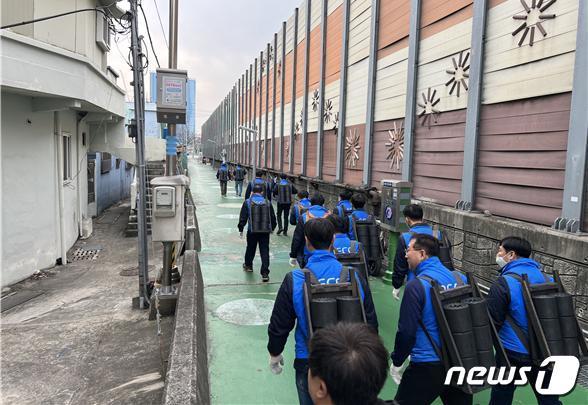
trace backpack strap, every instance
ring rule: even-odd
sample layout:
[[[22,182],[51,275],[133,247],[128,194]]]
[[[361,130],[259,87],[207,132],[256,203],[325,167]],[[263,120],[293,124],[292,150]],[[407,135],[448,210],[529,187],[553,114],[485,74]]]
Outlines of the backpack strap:
[[[352,253],[356,253],[356,250],[358,250],[358,242],[354,240],[352,240],[350,244],[350,252]]]
[[[452,272],[457,282],[458,287],[459,286],[462,286],[466,283],[464,283],[460,272],[456,270],[452,271]]]
[[[515,321],[510,314],[506,314],[506,321],[508,321],[516,335],[527,351],[529,355],[531,355],[530,346],[527,336],[519,325]],[[509,274],[505,275],[517,280],[521,285],[523,281],[521,277],[516,274]]]
[[[419,325],[423,330],[434,350],[439,359],[442,360],[443,358],[441,350],[433,339],[423,322],[421,316],[421,319],[419,319]],[[430,289],[431,287],[432,289],[432,284],[434,280],[431,277],[427,276],[419,276],[416,278],[420,278],[428,281],[431,285]]]
[[[305,268],[301,270],[304,274],[308,273],[310,278],[311,285],[313,285],[320,284],[320,283],[313,272],[310,269],[306,268]]]
[[[341,272],[340,273],[339,282],[342,283],[348,282],[348,278],[350,282],[351,281],[350,278],[351,275],[350,274],[348,266],[342,266]]]

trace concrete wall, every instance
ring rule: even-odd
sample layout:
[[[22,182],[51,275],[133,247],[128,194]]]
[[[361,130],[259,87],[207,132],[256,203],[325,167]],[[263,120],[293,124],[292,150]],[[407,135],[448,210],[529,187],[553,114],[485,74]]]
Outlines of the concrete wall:
[[[96,163],[95,178],[96,201],[97,209],[97,215],[99,215],[107,208],[117,202],[130,196],[130,186],[133,179],[133,175],[134,171],[132,169],[127,170],[125,161],[120,159],[118,168],[116,168],[116,163],[117,157],[113,155],[111,160],[110,171],[106,173],[101,173],[102,153],[97,153],[89,156],[95,159]]]
[[[65,182],[58,178],[56,138],[54,134],[54,112],[33,112],[33,98],[2,92],[2,153],[1,157],[2,173],[2,242],[3,254],[1,266],[2,286],[24,279],[37,270],[52,266],[60,256],[60,233],[58,187],[62,188],[64,195],[65,241],[68,249],[77,240],[80,217],[86,215],[85,203],[87,179],[85,167],[86,147],[82,145],[81,132],[88,130],[83,124],[78,135],[76,127],[76,112],[67,110],[60,112],[63,132],[71,135],[71,154],[72,178]],[[83,198],[84,204],[80,207],[79,198]]]

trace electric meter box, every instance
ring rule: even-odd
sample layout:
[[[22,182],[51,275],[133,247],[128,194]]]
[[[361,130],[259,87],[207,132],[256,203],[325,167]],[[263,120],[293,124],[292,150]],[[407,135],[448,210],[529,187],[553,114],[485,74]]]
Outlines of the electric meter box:
[[[189,182],[188,177],[181,175],[176,176],[162,177],[157,177],[151,180],[152,192],[152,240],[164,242],[184,241],[185,235],[185,218],[184,205],[185,192]]]
[[[157,69],[157,120],[159,123],[182,124],[186,124],[186,109],[187,103],[186,99],[187,89],[187,71],[174,69]]]
[[[381,180],[382,189],[381,220],[381,226],[387,230],[400,233],[408,230],[403,213],[404,208],[411,203],[412,183],[398,180]]]

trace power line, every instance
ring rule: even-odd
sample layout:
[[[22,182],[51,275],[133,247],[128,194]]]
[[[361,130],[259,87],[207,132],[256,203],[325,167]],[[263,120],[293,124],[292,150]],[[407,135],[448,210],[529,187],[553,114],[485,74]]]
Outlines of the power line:
[[[111,17],[106,12],[100,9],[96,8],[85,8],[87,9],[82,9],[63,13],[55,15],[40,18],[21,22],[7,25],[0,27],[0,29],[4,29],[16,27],[24,25],[31,24],[48,20],[77,13],[91,11],[98,12],[102,13],[105,17]]]
[[[154,0],[154,2],[160,25],[161,27],[165,43],[166,43],[166,46],[169,50],[169,44],[168,44],[166,36],[165,31],[161,18],[158,7],[157,2],[157,0]]]
[[[152,50],[157,63],[158,67],[161,67],[155,50],[153,44],[150,32],[148,23],[143,8],[141,4],[139,4],[139,7],[142,13],[146,27],[147,32],[151,47]]]

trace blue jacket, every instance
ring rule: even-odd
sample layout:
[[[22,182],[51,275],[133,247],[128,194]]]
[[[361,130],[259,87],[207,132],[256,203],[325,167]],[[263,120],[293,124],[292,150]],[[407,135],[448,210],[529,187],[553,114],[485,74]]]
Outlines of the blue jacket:
[[[291,225],[296,225],[299,219],[300,213],[300,207],[307,209],[311,207],[311,203],[309,198],[304,198],[303,199],[295,203],[292,207],[289,220]]]
[[[304,274],[301,269],[296,269],[286,275],[278,292],[268,328],[268,351],[274,355],[282,353],[290,332],[296,324],[295,339],[295,349],[296,355],[295,368],[298,369],[306,363],[308,356],[308,343],[309,333],[303,298]],[[332,252],[324,250],[316,250],[311,255],[306,267],[312,271],[321,284],[338,283],[342,267]],[[371,294],[367,285],[364,285],[360,278],[356,275],[360,288],[360,293],[364,302],[367,322],[377,330],[378,322]]]
[[[510,262],[502,269],[500,276],[495,283],[491,286],[487,299],[489,311],[499,332],[499,336],[505,349],[511,351],[524,354],[528,354],[528,352],[522,343],[518,338],[509,321],[506,321],[506,316],[510,315],[516,324],[523,330],[525,335],[528,337],[528,322],[527,315],[523,298],[521,282],[509,275],[517,275],[522,277],[523,274],[527,274],[530,284],[540,284],[546,282],[550,282],[551,278],[543,274],[539,264],[531,259],[525,258],[521,258]]]
[[[368,212],[363,208],[359,209],[356,209],[351,213],[349,223],[349,230],[348,235],[351,240],[356,240],[356,237],[354,233],[353,226],[354,222],[356,221],[360,221],[368,219],[370,216]]]
[[[243,232],[245,225],[247,225],[247,231],[250,232],[251,230],[251,200],[257,203],[261,203],[267,200],[259,194],[252,194],[252,196],[244,201],[241,208],[240,213],[238,226],[239,232]],[[272,231],[276,228],[277,222],[272,203],[269,204],[270,212],[270,222]]]
[[[355,249],[351,250],[351,246],[352,242],[348,235],[343,233],[335,234],[335,238],[333,246],[336,254],[341,254],[358,253],[361,249],[361,243],[357,242],[355,245]]]
[[[394,350],[391,357],[395,366],[401,366],[408,356],[411,355],[411,362],[420,363],[437,362],[441,361],[420,324],[420,320],[437,345],[441,348],[438,325],[431,299],[431,286],[430,282],[420,277],[426,276],[436,281],[447,289],[454,288],[457,284],[456,276],[440,262],[439,258],[435,256],[427,259],[420,263],[416,269],[417,278],[407,283],[401,304],[399,321]],[[465,275],[460,274],[464,283],[468,283]]]
[[[349,212],[353,211],[353,206],[349,200],[340,200],[337,204],[337,205],[334,212],[342,218],[346,216],[344,212],[345,210]]]
[[[253,181],[253,182],[248,183],[245,195],[245,199],[249,198],[252,192],[252,185],[255,184],[260,184],[264,187],[265,191],[265,197],[271,202],[272,198],[271,187],[268,182],[264,181],[262,178],[256,177]]]
[[[216,178],[222,181],[226,181],[229,180],[230,175],[227,165],[224,163],[222,163],[219,168],[216,175]],[[226,179],[227,180],[222,180],[221,172],[224,172]]]
[[[399,239],[396,251],[393,272],[392,279],[394,288],[400,288],[404,283],[405,277],[407,282],[408,282],[415,278],[414,272],[410,271],[408,265],[405,255],[406,255],[406,250],[413,235],[414,234],[425,234],[433,236],[433,231],[432,227],[425,223],[416,223],[406,232],[402,233]],[[441,240],[441,235],[439,230],[439,234],[434,236],[438,239]]]

